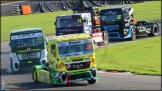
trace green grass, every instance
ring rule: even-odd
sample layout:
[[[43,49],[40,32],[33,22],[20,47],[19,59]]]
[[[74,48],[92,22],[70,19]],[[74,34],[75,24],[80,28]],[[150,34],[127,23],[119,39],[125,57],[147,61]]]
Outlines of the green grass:
[[[70,9],[69,11],[51,12],[47,13],[33,14],[27,15],[11,16],[7,16],[1,17],[1,42],[8,41],[9,39],[10,30],[11,31],[17,29],[26,28],[35,27],[39,27],[43,28],[46,35],[53,35],[55,32],[55,27],[54,25],[55,17],[59,15],[66,14],[71,14],[72,12]],[[154,1],[150,2],[141,3],[133,4],[129,4],[134,7],[134,11],[135,17],[137,20],[145,20],[152,21],[161,20],[161,16],[160,18],[161,12],[161,6],[160,1]],[[100,9],[105,8],[107,7],[100,7]]]
[[[97,67],[99,70],[112,70],[125,71],[132,72],[136,74],[155,75],[161,75],[161,37],[153,37],[155,38],[151,38],[140,40],[136,40],[136,41],[119,44],[118,44],[111,46],[105,47],[107,48],[96,49],[96,53]]]

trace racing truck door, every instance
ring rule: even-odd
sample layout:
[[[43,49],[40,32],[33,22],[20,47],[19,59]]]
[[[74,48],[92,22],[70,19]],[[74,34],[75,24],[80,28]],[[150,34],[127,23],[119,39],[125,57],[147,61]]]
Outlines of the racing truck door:
[[[92,24],[90,14],[85,14],[87,15],[84,15],[82,19],[83,21],[83,27],[84,33],[91,34],[92,32]]]

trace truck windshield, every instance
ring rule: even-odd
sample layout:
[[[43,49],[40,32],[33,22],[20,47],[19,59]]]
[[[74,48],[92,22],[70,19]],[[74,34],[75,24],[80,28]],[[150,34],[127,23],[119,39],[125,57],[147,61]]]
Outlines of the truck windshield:
[[[15,48],[25,47],[32,46],[36,46],[43,45],[43,34],[41,33],[33,33],[31,34],[27,34],[17,35],[11,36],[11,37],[12,46]]]
[[[70,18],[66,19],[57,19],[56,22],[56,27],[59,28],[73,27],[82,27],[83,26],[82,19],[81,18],[75,19],[77,18]]]
[[[91,39],[87,39],[85,40],[81,40],[66,42],[62,42],[58,43],[58,47],[59,55],[63,57],[66,56],[72,56],[77,55],[88,54],[93,52],[93,48]]]
[[[120,21],[122,18],[122,11],[120,10],[102,10],[104,11],[100,11],[101,22],[114,21]]]

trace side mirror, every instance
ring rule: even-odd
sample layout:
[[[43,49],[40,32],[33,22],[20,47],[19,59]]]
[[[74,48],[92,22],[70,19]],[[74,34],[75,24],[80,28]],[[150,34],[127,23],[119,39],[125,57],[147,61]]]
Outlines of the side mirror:
[[[45,38],[45,41],[48,42],[48,38]]]
[[[10,48],[11,45],[9,41],[8,45]]]
[[[56,25],[56,22],[54,22],[54,25]]]
[[[46,46],[48,43],[48,38],[45,38]]]

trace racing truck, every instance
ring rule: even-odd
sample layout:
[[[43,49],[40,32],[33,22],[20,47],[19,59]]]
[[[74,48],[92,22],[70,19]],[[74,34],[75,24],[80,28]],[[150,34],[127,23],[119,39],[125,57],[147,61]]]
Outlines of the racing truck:
[[[159,31],[159,27],[157,23],[155,22],[149,22],[144,20],[140,21],[136,21],[134,15],[134,11],[132,6],[115,6],[113,7],[100,10],[100,15],[101,29],[108,32],[109,36],[109,39],[128,39],[135,40],[139,35],[143,35],[147,34],[149,36],[155,36],[157,35]]]
[[[76,34],[64,35],[57,36],[49,38],[48,39],[48,49],[47,58],[48,62],[44,65],[45,64],[39,65],[35,65],[33,68],[32,75],[32,79],[33,79],[35,83],[42,83],[51,84],[51,86],[61,85],[65,84],[65,85],[76,82],[82,81],[86,81],[90,84],[95,84],[95,83],[99,77],[98,77],[96,65],[97,65],[95,56],[94,43],[91,37],[89,34],[81,33],[80,34]]]
[[[56,26],[56,34],[57,36],[62,35],[70,34],[83,33],[89,34],[92,38],[95,43],[99,46],[103,45],[107,45],[109,41],[108,42],[109,37],[107,31],[101,31],[100,23],[100,19],[99,12],[98,8],[94,7],[90,7],[90,8],[82,8],[81,10],[79,9],[73,9],[74,13],[73,14],[69,14],[61,15],[56,17],[56,22],[54,23]],[[92,12],[80,12],[84,10],[83,9],[85,9],[85,11],[89,10]]]
[[[10,64],[11,72],[13,73],[22,71],[31,69],[32,71],[33,65],[40,64],[45,64],[47,61],[46,57],[47,55],[46,45],[47,43],[47,38],[46,40],[44,36],[43,29],[41,28],[23,28],[25,29],[20,29],[14,30],[10,32],[10,39],[9,46],[11,49],[10,60]]]

